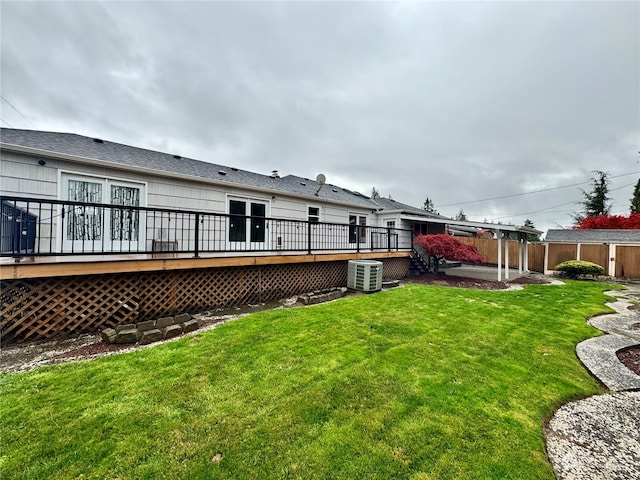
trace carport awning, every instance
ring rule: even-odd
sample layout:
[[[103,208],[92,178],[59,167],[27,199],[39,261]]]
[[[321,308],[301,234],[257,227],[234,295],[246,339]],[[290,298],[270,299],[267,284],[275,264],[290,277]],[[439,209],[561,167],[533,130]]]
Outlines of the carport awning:
[[[543,232],[531,227],[499,224],[482,222],[464,221],[439,218],[432,218],[424,216],[407,214],[402,214],[401,219],[417,222],[443,224],[450,226],[470,227],[493,231],[497,239],[498,258],[497,273],[497,280],[502,282],[502,244],[504,232],[508,235],[504,238],[505,244],[505,254],[504,277],[507,281],[509,278],[509,253],[510,234],[515,233],[517,237],[518,253],[518,271],[522,273],[523,269],[522,263],[524,258],[524,271],[528,271],[528,245],[527,236],[531,234],[540,236]]]
[[[543,232],[531,227],[480,222],[470,221],[463,221],[450,219],[434,218],[423,216],[407,214],[401,214],[401,219],[404,220],[415,221],[427,223],[445,224],[451,226],[456,226],[478,228],[494,231],[509,232],[514,232],[526,235],[530,234],[537,235],[541,235]]]

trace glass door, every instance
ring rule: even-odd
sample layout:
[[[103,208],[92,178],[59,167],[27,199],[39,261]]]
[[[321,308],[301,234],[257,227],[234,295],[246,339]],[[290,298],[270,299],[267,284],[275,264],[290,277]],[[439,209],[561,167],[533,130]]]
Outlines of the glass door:
[[[144,213],[136,209],[126,208],[143,206],[144,198],[144,186],[103,178],[96,178],[77,175],[63,174],[61,198],[65,200],[88,203],[96,205],[66,206],[63,212],[62,235],[64,252],[129,252],[144,250],[146,217]],[[112,205],[120,208],[108,208]]]
[[[264,250],[267,236],[266,232],[268,228],[268,224],[266,220],[267,208],[267,203],[255,200],[243,199],[229,199],[229,213],[228,242],[229,250],[253,251]]]
[[[97,206],[69,206],[63,214],[64,242],[63,251],[104,251],[104,208]],[[103,204],[103,182],[75,179],[69,179],[66,183],[66,199],[70,201]]]
[[[122,208],[112,208],[109,217],[109,238],[111,242],[111,249],[115,251],[120,251],[124,252],[137,250],[143,247],[145,243],[144,234],[144,228],[141,229],[141,225],[145,225],[145,215],[139,210],[125,207],[139,207],[141,194],[140,188],[123,184],[118,184],[110,183],[110,204],[124,207]]]

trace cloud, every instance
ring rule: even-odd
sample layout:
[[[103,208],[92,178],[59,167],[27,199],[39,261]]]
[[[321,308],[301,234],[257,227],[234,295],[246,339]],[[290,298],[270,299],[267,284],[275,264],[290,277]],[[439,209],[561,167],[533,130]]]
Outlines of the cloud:
[[[609,171],[613,176],[638,170],[638,133],[640,129],[640,6],[634,2],[413,2],[409,3],[275,2],[90,2],[4,3],[2,19],[2,94],[40,129],[70,131],[267,173],[274,169],[311,178],[323,171],[330,181],[368,194],[374,185],[383,194],[420,207],[427,195],[438,206],[587,181],[594,169]],[[524,211],[540,227],[569,223],[571,205],[536,213],[545,208],[582,199],[577,187],[509,199],[444,207],[440,212],[453,215],[462,207],[473,219],[497,218],[522,224]],[[32,128],[3,104],[2,119],[19,128]],[[632,187],[614,191],[617,208],[627,209]],[[633,182],[636,177],[612,179],[612,189]]]

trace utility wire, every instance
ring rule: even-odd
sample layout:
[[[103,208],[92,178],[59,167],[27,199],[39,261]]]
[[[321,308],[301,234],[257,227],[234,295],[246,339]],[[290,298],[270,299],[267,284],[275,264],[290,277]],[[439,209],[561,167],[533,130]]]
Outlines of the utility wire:
[[[2,122],[11,128],[15,128],[13,126],[3,119],[0,119]]]
[[[473,203],[477,203],[486,201],[503,199],[526,195],[531,194],[551,191],[556,190],[583,185],[591,182],[591,180],[587,180],[587,181],[566,185],[525,192],[514,194],[495,197],[449,204],[441,205],[436,205],[435,208],[446,208],[444,207],[463,205]],[[638,172],[632,172],[614,176],[607,177],[611,179],[622,177],[630,175],[634,175]]]
[[[25,120],[34,128],[37,128],[32,122],[15,107],[7,100],[4,96],[0,95],[0,98],[3,100],[15,111]]]
[[[567,205],[574,204],[579,204],[579,201],[572,201],[533,211],[515,214],[511,214],[506,216],[492,219],[492,221],[506,220],[510,218],[515,217],[526,215],[531,215],[544,212],[551,209]],[[619,187],[608,190],[611,192],[623,189],[628,187],[634,185],[634,183],[630,183]],[[468,214],[476,217],[480,217],[484,216],[487,217],[491,217],[491,214],[487,215],[475,214]],[[618,177],[623,176],[619,175]]]

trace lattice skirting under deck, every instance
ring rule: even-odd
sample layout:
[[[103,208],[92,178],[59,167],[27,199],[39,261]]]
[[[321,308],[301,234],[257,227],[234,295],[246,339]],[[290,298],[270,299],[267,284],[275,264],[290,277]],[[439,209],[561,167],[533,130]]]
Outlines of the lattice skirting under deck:
[[[165,271],[155,272],[49,278],[43,279],[3,281],[0,291],[0,331],[2,344],[12,342],[85,332],[95,332],[104,328],[183,313],[197,313],[216,308],[225,308],[271,301],[311,291],[346,285],[347,275],[347,261],[312,263]],[[383,275],[386,280],[404,278],[408,271],[408,260],[404,258],[384,259]]]

